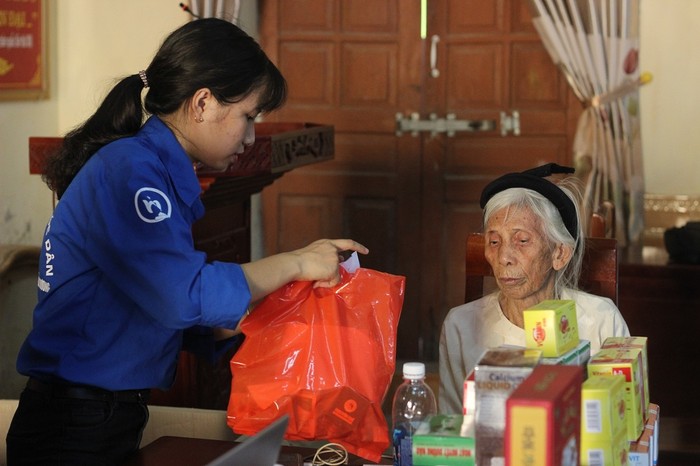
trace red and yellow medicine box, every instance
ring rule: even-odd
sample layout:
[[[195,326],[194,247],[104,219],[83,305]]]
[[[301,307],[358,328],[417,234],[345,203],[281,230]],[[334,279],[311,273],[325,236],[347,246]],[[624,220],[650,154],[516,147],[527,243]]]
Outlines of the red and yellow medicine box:
[[[591,441],[611,441],[621,431],[627,431],[627,425],[625,419],[625,378],[621,375],[600,375],[586,379],[582,386],[581,401],[581,438],[582,442],[587,439]]]
[[[589,360],[587,368],[589,377],[624,374],[625,380],[625,415],[627,426],[627,440],[634,441],[641,435],[644,425],[644,417],[646,413],[644,397],[644,392],[642,376],[642,355],[640,349],[614,349],[610,348],[601,350]]]
[[[622,430],[612,441],[608,440],[597,440],[591,441],[582,439],[580,454],[580,466],[628,466],[628,458],[629,442],[626,437],[626,431]]]
[[[649,396],[649,377],[647,341],[648,337],[632,336],[630,337],[610,337],[606,338],[601,347],[601,349],[615,348],[637,348],[642,350],[642,363],[644,387],[645,410],[649,408],[650,397]]]
[[[568,464],[574,464],[579,452],[580,406],[581,386],[583,378],[583,368],[576,366],[554,365],[541,365],[534,368],[531,374],[510,396],[506,402],[505,465],[527,465],[550,466]]]
[[[538,349],[542,351],[542,356],[547,358],[560,356],[576,347],[579,343],[579,339],[576,310],[576,306],[574,300],[546,300],[524,311],[524,325],[527,348]]]

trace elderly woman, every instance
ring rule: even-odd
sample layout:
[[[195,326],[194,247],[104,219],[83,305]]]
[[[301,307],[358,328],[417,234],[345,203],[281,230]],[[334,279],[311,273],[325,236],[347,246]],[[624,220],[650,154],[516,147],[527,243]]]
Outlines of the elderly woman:
[[[586,293],[577,289],[584,247],[583,229],[573,191],[565,186],[567,180],[558,185],[544,178],[555,173],[572,173],[573,169],[551,164],[523,172],[507,174],[488,184],[482,193],[480,204],[484,211],[485,256],[493,270],[498,290],[477,300],[453,308],[444,320],[440,342],[440,379],[439,402],[441,413],[462,413],[463,380],[474,368],[485,349],[505,345],[525,346],[523,311],[544,300],[553,299],[572,300],[576,302],[579,338],[591,341],[591,353],[597,352],[605,338],[612,336],[629,336],[629,330],[620,312],[611,300]]]

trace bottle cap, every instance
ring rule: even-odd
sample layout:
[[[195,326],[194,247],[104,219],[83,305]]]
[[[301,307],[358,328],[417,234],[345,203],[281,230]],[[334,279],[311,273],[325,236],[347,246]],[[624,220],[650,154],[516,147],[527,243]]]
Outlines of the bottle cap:
[[[418,362],[408,362],[403,364],[403,374],[404,378],[411,379],[419,379],[425,377],[425,367],[424,363]]]

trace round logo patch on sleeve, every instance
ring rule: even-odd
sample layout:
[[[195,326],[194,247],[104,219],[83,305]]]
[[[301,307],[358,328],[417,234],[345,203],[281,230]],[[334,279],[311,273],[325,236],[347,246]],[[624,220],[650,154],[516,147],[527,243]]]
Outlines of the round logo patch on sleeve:
[[[148,187],[144,187],[137,191],[134,198],[135,206],[138,215],[144,222],[151,223],[156,223],[171,217],[171,204],[169,199],[165,193],[157,189]]]

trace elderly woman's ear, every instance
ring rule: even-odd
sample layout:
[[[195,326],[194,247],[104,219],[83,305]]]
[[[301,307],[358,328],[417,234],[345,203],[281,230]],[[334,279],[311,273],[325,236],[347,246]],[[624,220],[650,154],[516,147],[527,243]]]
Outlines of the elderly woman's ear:
[[[570,247],[562,243],[558,243],[555,247],[554,251],[552,253],[552,266],[554,270],[558,271],[564,268],[568,263],[572,257],[573,253],[573,249]]]

